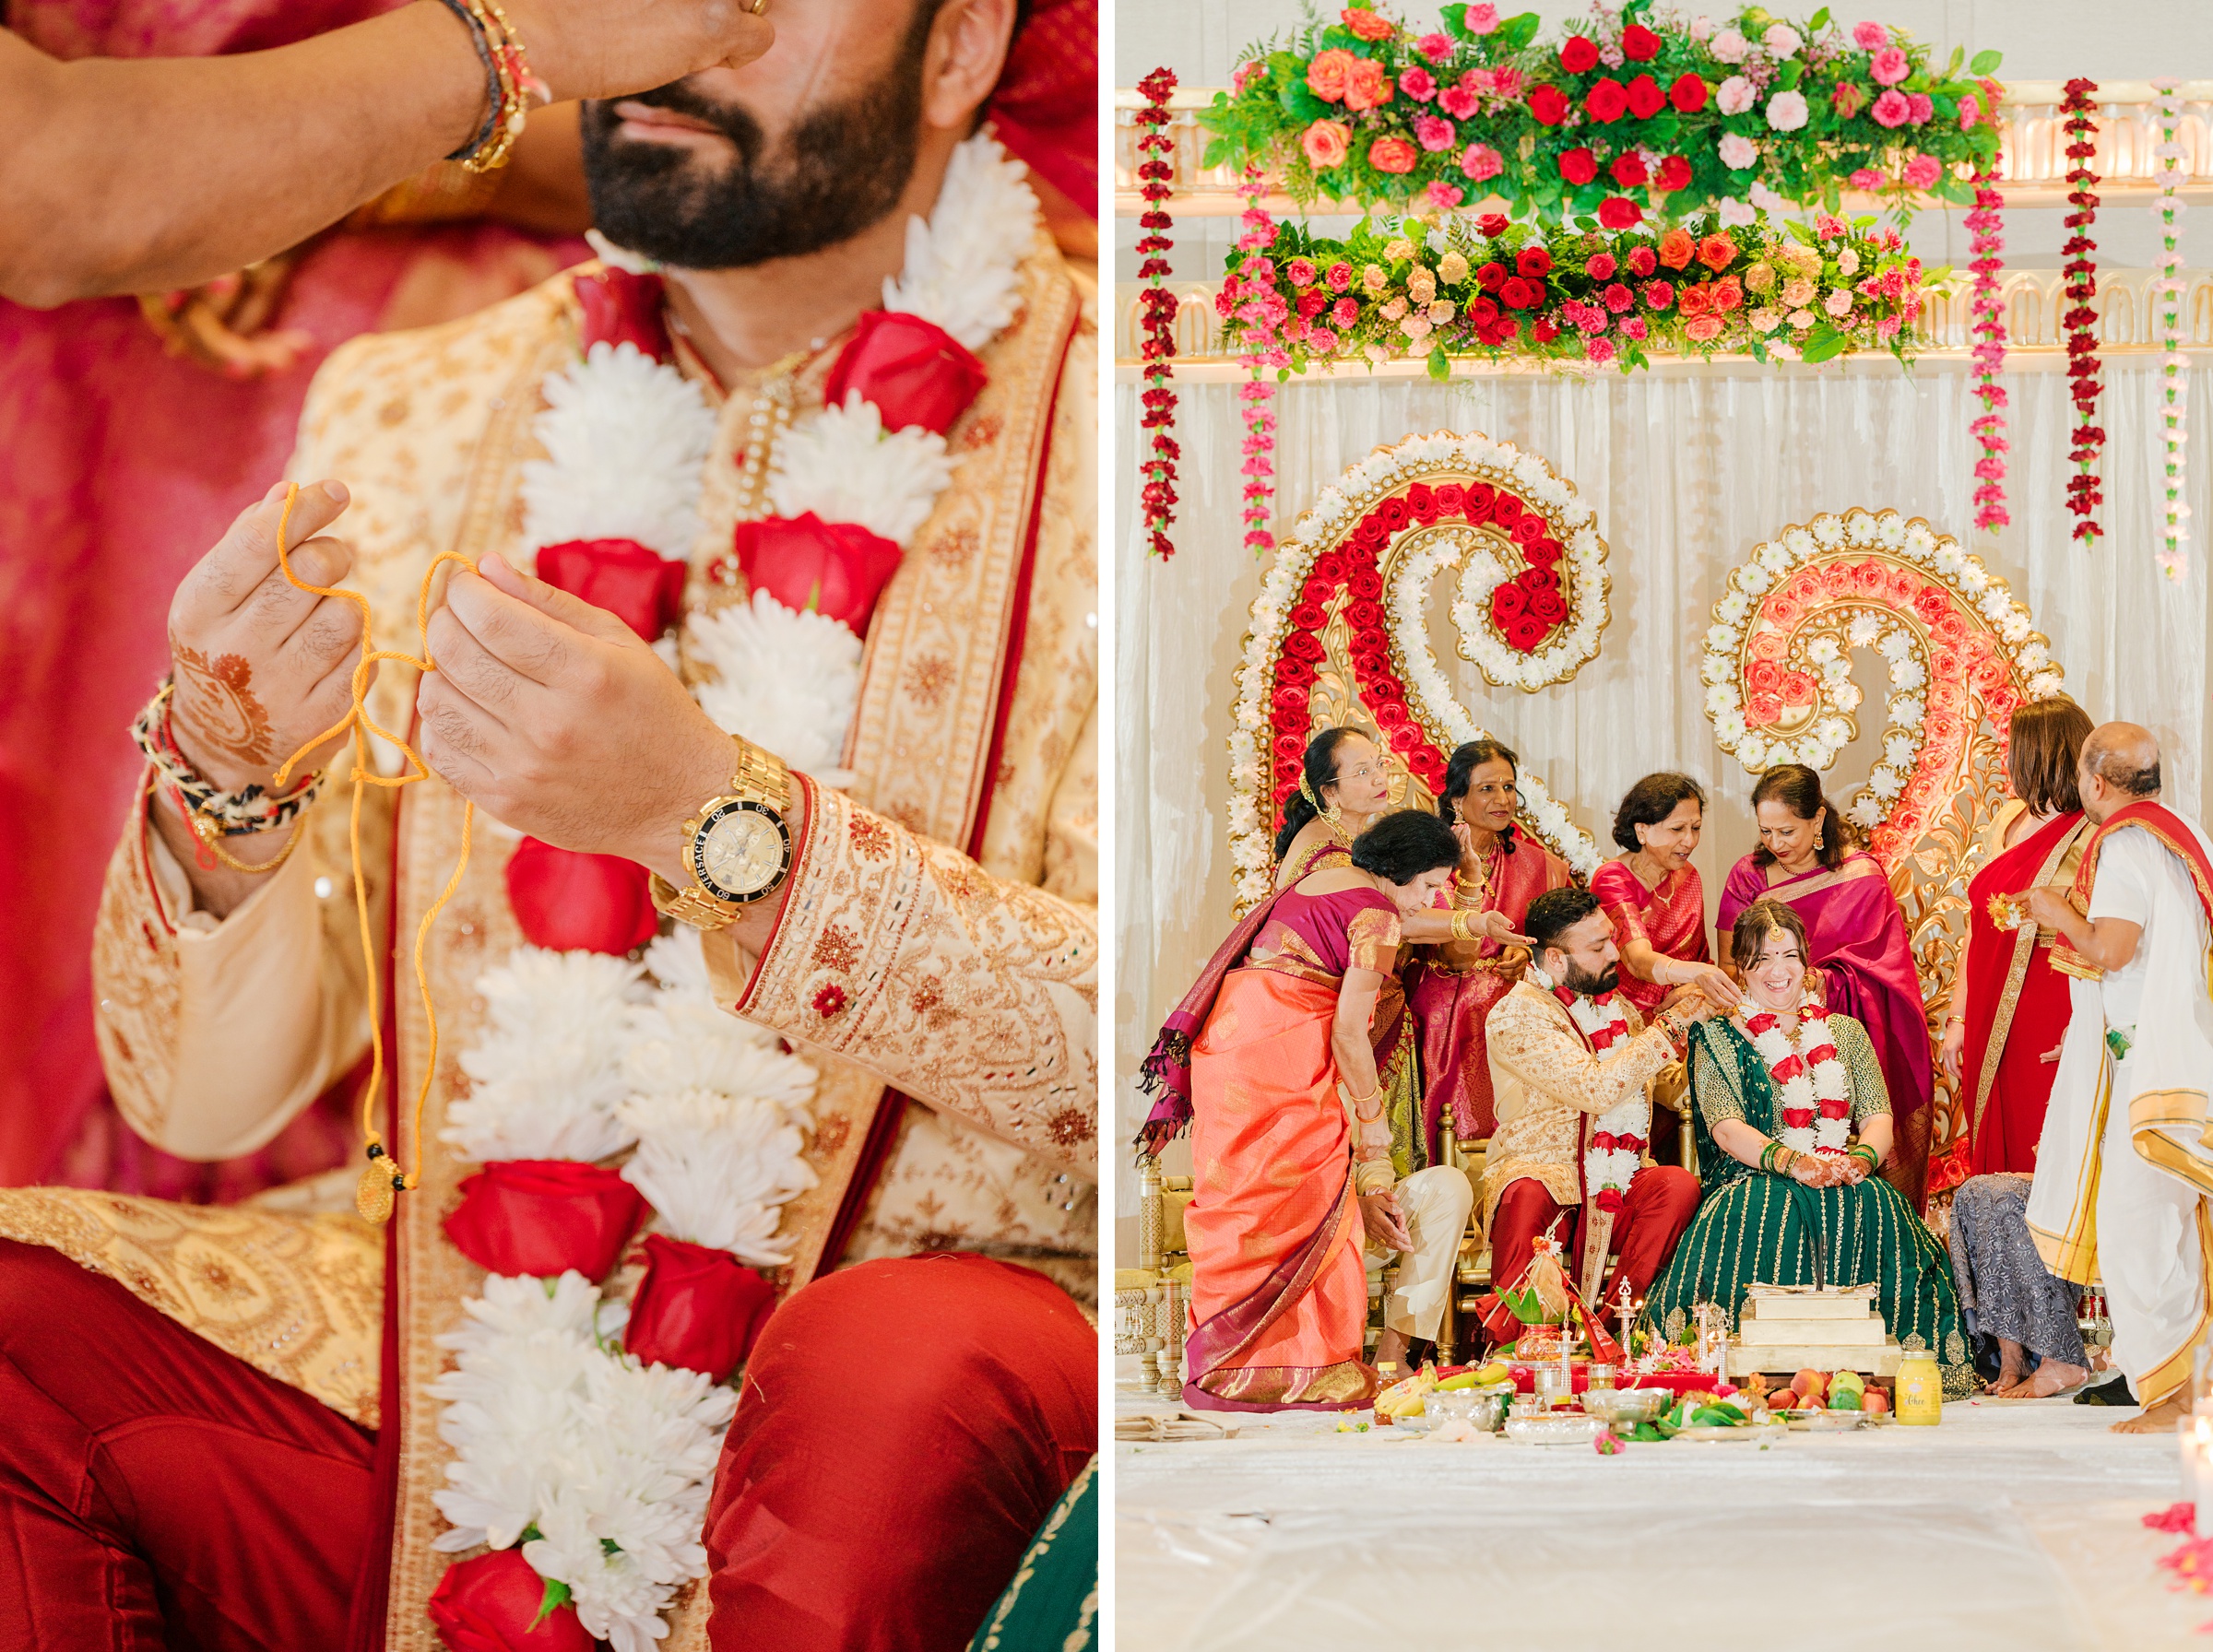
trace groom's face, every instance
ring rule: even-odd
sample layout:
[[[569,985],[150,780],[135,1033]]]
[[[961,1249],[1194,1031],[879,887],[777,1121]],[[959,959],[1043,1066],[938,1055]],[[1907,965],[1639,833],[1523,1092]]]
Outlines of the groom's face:
[[[768,53],[741,70],[716,67],[635,97],[585,105],[582,118],[585,170],[598,228],[617,243],[666,264],[692,269],[736,268],[806,254],[848,240],[880,221],[897,205],[914,172],[922,122],[922,68],[939,0],[772,0],[775,41]]]

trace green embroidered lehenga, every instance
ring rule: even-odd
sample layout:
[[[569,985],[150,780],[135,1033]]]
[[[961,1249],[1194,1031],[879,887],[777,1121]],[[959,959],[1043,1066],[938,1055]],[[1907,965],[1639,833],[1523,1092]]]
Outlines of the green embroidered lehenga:
[[[1725,1305],[1734,1326],[1748,1285],[1876,1285],[1876,1304],[1896,1341],[1935,1351],[1947,1398],[1963,1398],[1976,1387],[1959,1321],[1959,1302],[1947,1251],[1895,1188],[1873,1174],[1856,1184],[1817,1188],[1746,1165],[1722,1150],[1712,1139],[1715,1123],[1739,1119],[1769,1137],[1778,1136],[1781,1121],[1773,1080],[1748,1038],[1732,1022],[1714,1019],[1693,1029],[1691,1065],[1696,1138],[1704,1195],[1698,1213],[1649,1300],[1651,1321],[1673,1337],[1699,1300]],[[1864,1028],[1851,1017],[1832,1012],[1828,1027],[1848,1075],[1855,1138],[1866,1119],[1890,1111],[1880,1068]]]

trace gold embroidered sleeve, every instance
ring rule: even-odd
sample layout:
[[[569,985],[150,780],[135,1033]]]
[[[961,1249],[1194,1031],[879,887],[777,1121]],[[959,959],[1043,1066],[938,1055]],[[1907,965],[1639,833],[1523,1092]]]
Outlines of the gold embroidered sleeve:
[[[1693,1036],[1692,1072],[1693,1092],[1698,1109],[1710,1131],[1720,1123],[1728,1120],[1745,1121],[1746,1116],[1734,1060],[1725,1053],[1717,1053],[1715,1037],[1702,1029]]]
[[[1852,1102],[1852,1120],[1855,1132],[1868,1118],[1890,1114],[1892,1110],[1880,1064],[1864,1027],[1856,1019],[1840,1015],[1830,1018],[1831,1035],[1848,1074]]]
[[[1396,913],[1367,907],[1355,914],[1347,928],[1348,967],[1393,975],[1398,970],[1398,949],[1402,941],[1402,925]]]
[[[802,777],[809,795],[808,821],[782,914],[765,951],[752,969],[727,932],[706,937],[705,953],[718,997],[747,1020],[864,1066],[904,1092],[1088,1178],[1095,1174],[1097,913],[1024,882],[993,879],[969,859]]]
[[[1485,1024],[1490,1058],[1549,1103],[1600,1114],[1647,1086],[1674,1056],[1666,1034],[1656,1029],[1639,1032],[1604,1056],[1592,1053],[1567,1023],[1544,1012],[1542,1007],[1517,994],[1500,1000]]]
[[[361,960],[349,890],[346,800],[337,781],[306,818],[307,839],[278,871],[221,921],[193,908],[189,882],[136,805],[109,866],[94,935],[95,1027],[106,1076],[126,1123],[149,1144],[182,1157],[210,1162],[260,1149],[361,1056],[368,1037]],[[386,808],[374,801],[364,809],[364,860],[370,866],[388,867]]]

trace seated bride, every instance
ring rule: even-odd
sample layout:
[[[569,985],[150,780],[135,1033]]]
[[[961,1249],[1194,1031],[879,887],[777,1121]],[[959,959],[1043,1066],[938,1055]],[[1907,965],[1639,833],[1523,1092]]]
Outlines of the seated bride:
[[[1746,968],[1746,997],[1730,1016],[1701,1022],[1691,1033],[1691,1076],[1703,1194],[1699,1211],[1651,1297],[1651,1320],[1670,1333],[1704,1300],[1722,1304],[1734,1319],[1750,1284],[1876,1286],[1876,1304],[1896,1340],[1935,1350],[1947,1398],[1963,1397],[1975,1386],[1960,1329],[1958,1298],[1945,1249],[1894,1186],[1875,1174],[1893,1150],[1891,1109],[1872,1043],[1860,1021],[1805,998],[1807,937],[1799,915],[1781,901],[1763,897],[1735,920],[1731,955]]]

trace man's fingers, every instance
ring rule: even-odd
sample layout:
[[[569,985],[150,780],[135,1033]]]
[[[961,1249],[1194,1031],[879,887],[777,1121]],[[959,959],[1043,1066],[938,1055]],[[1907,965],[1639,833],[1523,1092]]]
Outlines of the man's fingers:
[[[423,733],[426,761],[432,745],[453,755],[469,759],[488,770],[491,745],[498,731],[496,724],[442,673],[431,673],[420,679],[416,706]]]
[[[456,573],[448,585],[445,607],[488,653],[533,682],[549,685],[563,677],[575,659],[577,629],[492,584],[488,579],[465,571]]]
[[[439,674],[491,718],[504,726],[508,720],[500,714],[514,704],[519,692],[536,685],[489,652],[449,608],[442,608],[432,615],[427,629],[427,642]]]
[[[336,667],[350,667],[358,654],[361,631],[361,615],[355,605],[339,597],[315,598],[279,652],[287,666],[305,676],[318,677]]]
[[[332,600],[291,584],[280,567],[273,569],[237,612],[254,627],[288,639],[321,604]],[[296,548],[290,553],[292,571],[304,586],[325,587],[334,586],[351,568],[352,555],[349,546],[336,538],[318,537]]]
[[[195,591],[209,616],[228,613],[251,598],[267,577],[278,568],[277,536],[288,488],[280,483],[240,515],[195,572]],[[286,529],[288,543],[298,546],[331,524],[345,509],[350,497],[341,482],[325,481],[302,487]]]
[[[636,637],[628,624],[620,618],[551,584],[515,569],[495,552],[482,558],[479,567],[482,577],[498,590],[576,630],[605,642],[624,643]]]

